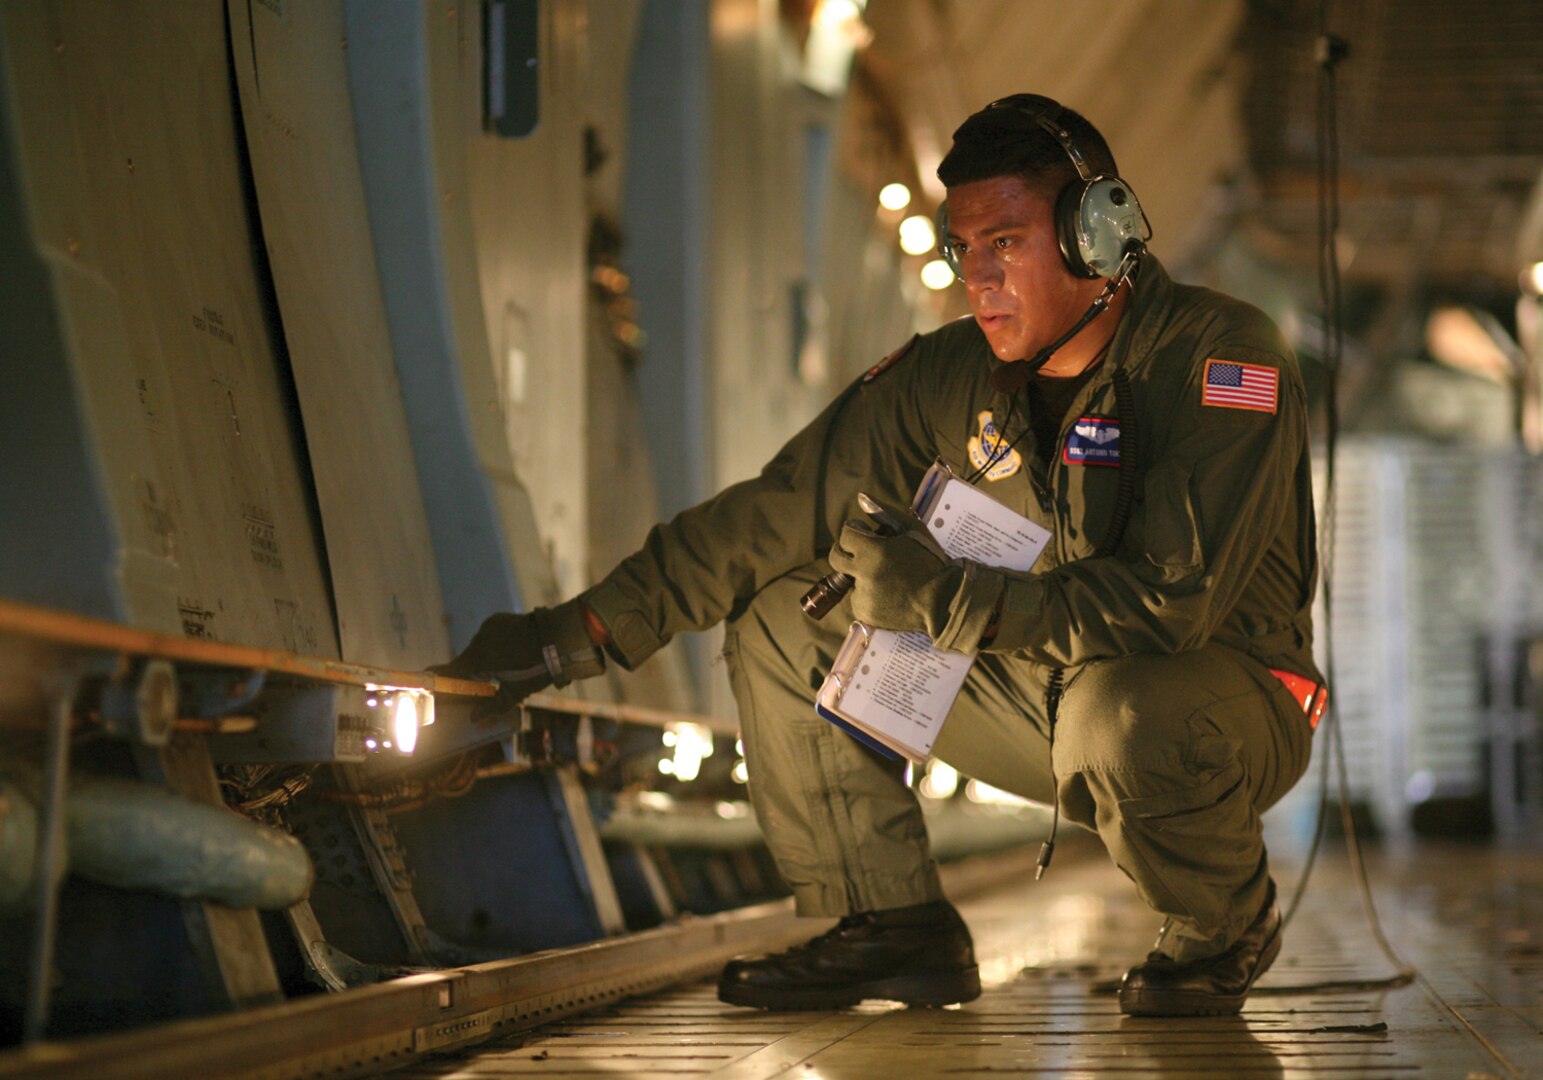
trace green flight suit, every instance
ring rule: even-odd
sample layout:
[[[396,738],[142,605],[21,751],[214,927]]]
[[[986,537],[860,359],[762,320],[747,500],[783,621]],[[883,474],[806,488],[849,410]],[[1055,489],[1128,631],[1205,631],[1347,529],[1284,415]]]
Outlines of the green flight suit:
[[[1146,902],[1171,920],[1166,950],[1182,959],[1217,951],[1238,936],[1261,906],[1267,874],[1258,815],[1286,792],[1306,768],[1312,735],[1302,709],[1269,669],[1319,678],[1311,656],[1310,607],[1317,577],[1305,397],[1296,363],[1271,322],[1254,308],[1208,290],[1174,284],[1155,258],[1147,257],[1107,357],[1066,414],[1058,460],[1040,461],[1029,438],[977,483],[996,498],[1053,531],[1054,538],[1031,573],[972,572],[936,642],[959,651],[975,651],[1000,599],[999,631],[978,661],[933,751],[967,775],[1038,801],[1057,799],[1066,818],[1096,830]],[[583,597],[612,634],[612,656],[632,668],[677,633],[727,621],[725,649],[743,730],[751,794],[764,834],[802,914],[826,916],[909,905],[941,896],[919,808],[900,771],[814,715],[812,700],[849,623],[843,604],[819,624],[802,615],[797,597],[829,569],[825,557],[861,490],[892,504],[907,504],[927,468],[939,457],[964,477],[979,463],[982,423],[1005,424],[1009,442],[1030,424],[1022,394],[1014,404],[987,382],[998,362],[972,319],[934,331],[857,382],[783,448],[761,473],[652,530],[644,545]],[[1134,390],[1135,417],[1119,417],[1120,435],[1139,461],[1137,499],[1115,556],[1093,557],[1113,514],[1121,465],[1078,460],[1066,447],[1078,422],[1108,439],[1116,413],[1111,373],[1122,365]],[[1205,380],[1211,358],[1240,363],[1277,386],[1272,409],[1237,407]],[[1049,673],[1066,673],[1052,753],[1043,700]]]

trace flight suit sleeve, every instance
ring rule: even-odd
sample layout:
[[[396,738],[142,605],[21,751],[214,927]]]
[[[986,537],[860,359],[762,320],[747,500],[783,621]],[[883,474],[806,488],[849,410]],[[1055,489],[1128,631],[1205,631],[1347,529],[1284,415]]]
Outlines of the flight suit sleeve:
[[[856,515],[854,496],[859,489],[889,501],[905,502],[931,460],[919,388],[927,348],[913,338],[901,355],[885,358],[891,368],[859,379],[781,449],[757,477],[735,484],[650,531],[641,549],[623,561],[582,598],[610,632],[612,657],[631,670],[679,632],[706,629],[718,623],[772,580],[824,556],[846,517]]]
[[[1274,353],[1249,346],[1213,345],[1207,355],[1276,369],[1279,381],[1276,413],[1202,403],[1205,362],[1195,363],[1171,410],[1147,409],[1146,415],[1170,420],[1166,430],[1141,434],[1160,450],[1142,476],[1142,494],[1117,555],[1071,562],[1041,574],[1000,577],[998,631],[986,650],[1020,655],[1038,662],[1062,667],[1139,652],[1173,653],[1202,647],[1233,608],[1297,500],[1291,498],[1307,437],[1306,397],[1294,366]]]

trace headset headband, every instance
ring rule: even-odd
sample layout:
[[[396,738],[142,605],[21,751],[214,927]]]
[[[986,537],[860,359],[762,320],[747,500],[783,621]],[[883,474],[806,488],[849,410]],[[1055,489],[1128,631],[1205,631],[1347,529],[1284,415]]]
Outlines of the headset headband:
[[[1038,94],[1020,93],[993,101],[982,110],[1005,109],[1026,116],[1055,140],[1075,167],[1079,178],[1064,185],[1055,200],[1053,215],[1058,244],[1066,264],[1073,274],[1084,278],[1107,277],[1118,286],[1131,273],[1153,231],[1129,184],[1118,176],[1090,170],[1062,119],[1067,111],[1057,101]],[[936,222],[940,253],[961,282],[964,274],[948,238],[947,200],[938,207]]]
[[[1072,161],[1082,181],[1089,182],[1096,178],[1087,167],[1069,132],[1060,121],[1065,108],[1053,99],[1037,94],[1017,94],[988,103],[986,109],[1007,108],[1026,115],[1055,139]]]

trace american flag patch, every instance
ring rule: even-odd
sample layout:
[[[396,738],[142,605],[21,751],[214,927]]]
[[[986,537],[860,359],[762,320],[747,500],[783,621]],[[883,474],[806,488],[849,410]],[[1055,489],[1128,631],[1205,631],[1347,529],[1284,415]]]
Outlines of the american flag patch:
[[[1273,413],[1277,412],[1279,372],[1275,369],[1265,366],[1211,358],[1206,363],[1202,397],[1202,405],[1236,408]]]

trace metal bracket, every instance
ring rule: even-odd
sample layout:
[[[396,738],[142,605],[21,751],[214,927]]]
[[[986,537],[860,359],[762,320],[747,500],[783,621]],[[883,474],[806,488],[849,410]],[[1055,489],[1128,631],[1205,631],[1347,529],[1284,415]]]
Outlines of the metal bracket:
[[[381,809],[350,805],[348,812],[379,890],[397,923],[414,963],[430,965],[432,951],[425,922],[413,890],[412,874],[405,861],[402,849],[388,815]],[[339,766],[337,770],[341,788],[358,793],[363,787],[358,769],[348,766]]]
[[[377,983],[406,973],[406,969],[390,968],[362,963],[328,943],[308,899],[285,909],[285,916],[313,980],[330,992],[340,992],[353,987]]]
[[[23,1025],[23,1041],[30,1043],[43,1039],[49,1022],[54,954],[58,925],[58,895],[65,857],[65,799],[68,783],[71,725],[79,675],[67,670],[51,680],[43,791],[38,817],[37,855],[34,884],[34,926]]]

